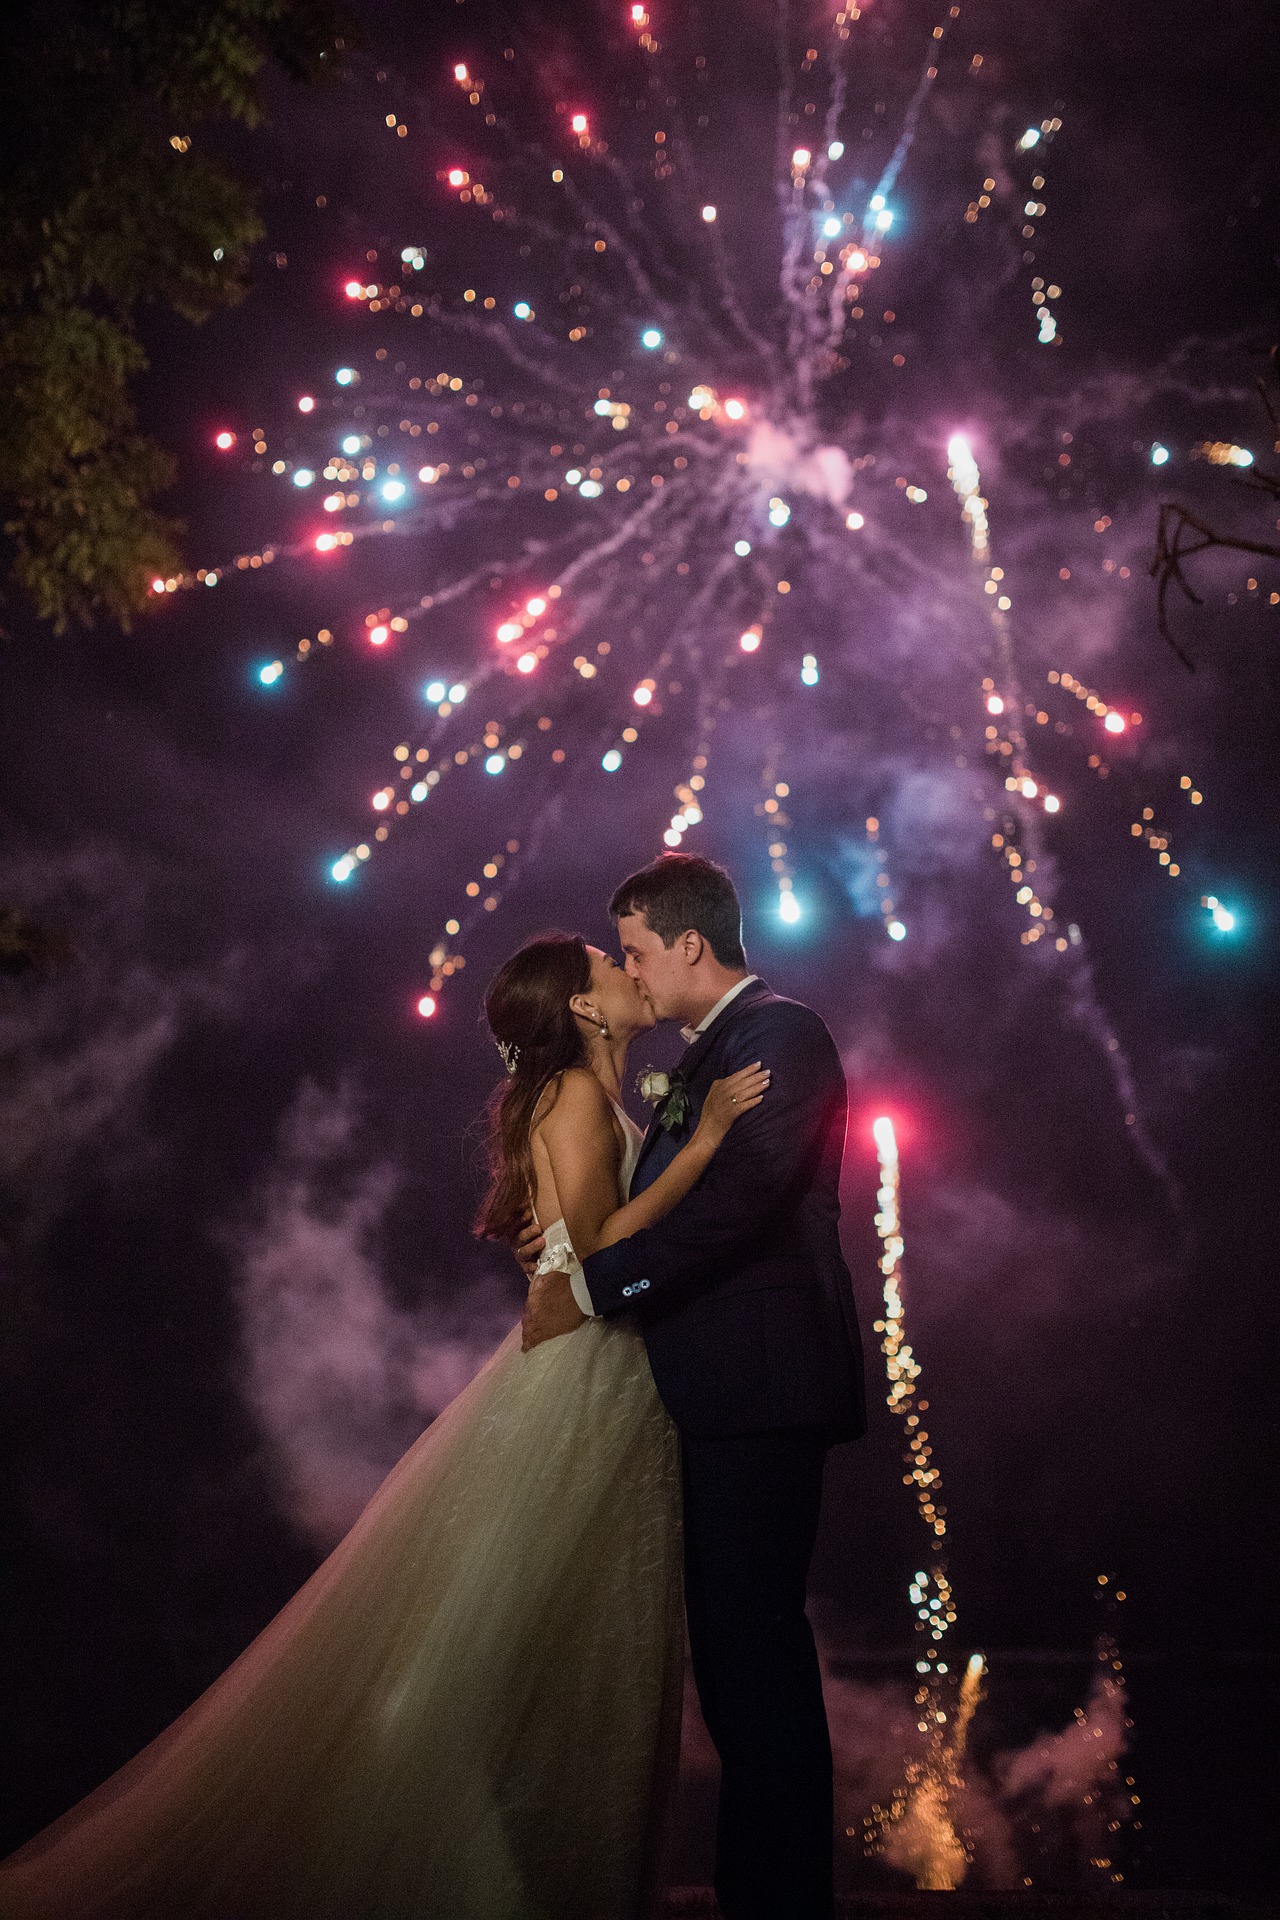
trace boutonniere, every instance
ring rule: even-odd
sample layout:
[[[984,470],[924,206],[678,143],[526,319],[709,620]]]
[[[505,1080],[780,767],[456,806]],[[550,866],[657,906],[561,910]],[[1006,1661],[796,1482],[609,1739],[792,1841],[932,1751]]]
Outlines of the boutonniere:
[[[689,1110],[689,1094],[680,1071],[669,1074],[656,1068],[647,1068],[638,1078],[637,1084],[641,1099],[658,1109],[657,1116],[660,1125],[667,1131],[673,1131],[683,1125]]]

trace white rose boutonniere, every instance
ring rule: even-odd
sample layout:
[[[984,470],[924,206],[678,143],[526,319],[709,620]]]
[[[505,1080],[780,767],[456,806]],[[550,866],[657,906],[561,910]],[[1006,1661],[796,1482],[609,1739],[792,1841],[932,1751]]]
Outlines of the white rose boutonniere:
[[[689,1095],[682,1075],[678,1069],[672,1074],[649,1067],[638,1077],[637,1086],[642,1098],[657,1109],[657,1120],[666,1131],[673,1132],[683,1127],[689,1111]]]

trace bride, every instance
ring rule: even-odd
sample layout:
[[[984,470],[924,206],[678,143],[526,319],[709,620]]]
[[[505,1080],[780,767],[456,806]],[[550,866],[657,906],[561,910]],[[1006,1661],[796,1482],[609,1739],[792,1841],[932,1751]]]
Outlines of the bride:
[[[677,1436],[655,1392],[641,1335],[623,1322],[598,1319],[523,1354],[518,1327],[397,1464],[341,1544],[228,1671],[140,1755],[0,1866],[0,1916],[12,1920],[643,1920],[658,1900],[661,1835],[678,1754],[683,1652]],[[486,1014],[509,1071],[491,1118],[491,1182],[478,1230],[510,1240],[532,1208],[547,1233],[540,1269],[550,1272],[655,1222],[692,1188],[737,1116],[760,1103],[769,1077],[756,1066],[714,1084],[692,1138],[642,1197],[624,1202],[641,1137],[618,1099],[629,1041],[655,1021],[637,983],[581,937],[555,934],[530,942],[505,964],[487,994]]]

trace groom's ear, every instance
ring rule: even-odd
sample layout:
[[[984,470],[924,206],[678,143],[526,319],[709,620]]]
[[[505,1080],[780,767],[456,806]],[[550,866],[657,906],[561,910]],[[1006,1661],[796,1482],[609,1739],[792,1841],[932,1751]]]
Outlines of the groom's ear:
[[[687,964],[695,965],[700,961],[706,949],[706,940],[697,930],[689,929],[680,937]]]

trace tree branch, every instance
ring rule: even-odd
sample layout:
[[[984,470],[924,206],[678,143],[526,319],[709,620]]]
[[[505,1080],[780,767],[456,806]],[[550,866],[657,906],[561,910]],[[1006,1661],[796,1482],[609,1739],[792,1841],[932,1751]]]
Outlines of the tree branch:
[[[1167,601],[1169,587],[1175,584],[1193,605],[1203,605],[1203,599],[1191,588],[1182,567],[1189,558],[1213,547],[1280,559],[1280,543],[1252,541],[1219,532],[1178,502],[1162,502],[1159,508],[1155,553],[1148,570],[1157,583],[1157,628],[1189,672],[1195,670],[1195,663],[1174,637],[1169,624]],[[1232,476],[1238,483],[1272,498],[1280,498],[1280,477],[1258,472]],[[1280,412],[1263,376],[1257,377],[1256,386],[1273,431],[1273,440],[1280,447]],[[1270,357],[1274,369],[1279,349],[1273,347]]]

